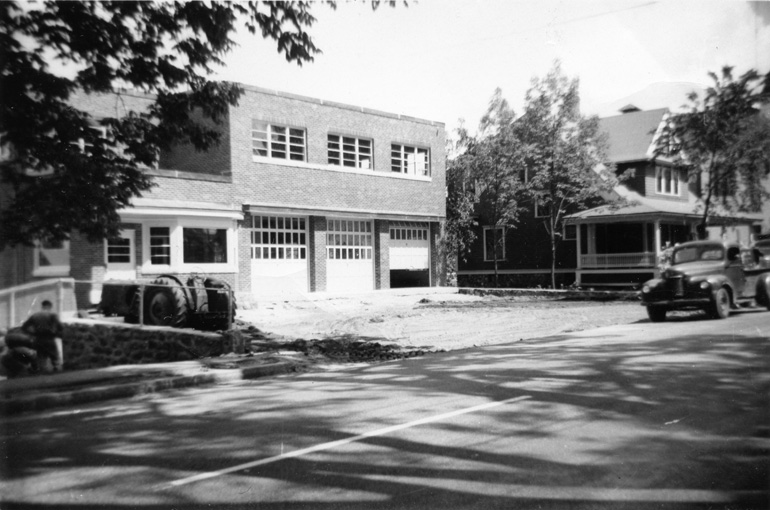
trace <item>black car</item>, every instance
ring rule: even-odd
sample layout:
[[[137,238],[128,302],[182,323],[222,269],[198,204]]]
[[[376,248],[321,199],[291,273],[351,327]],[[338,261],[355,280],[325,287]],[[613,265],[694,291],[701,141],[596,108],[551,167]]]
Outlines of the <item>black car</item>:
[[[755,302],[770,309],[770,266],[765,264],[761,248],[743,249],[737,244],[718,241],[697,241],[681,244],[673,250],[670,267],[661,272],[661,277],[644,283],[641,294],[642,305],[646,306],[649,318],[654,322],[664,321],[669,310],[688,309],[702,309],[714,318],[726,318],[734,307]]]

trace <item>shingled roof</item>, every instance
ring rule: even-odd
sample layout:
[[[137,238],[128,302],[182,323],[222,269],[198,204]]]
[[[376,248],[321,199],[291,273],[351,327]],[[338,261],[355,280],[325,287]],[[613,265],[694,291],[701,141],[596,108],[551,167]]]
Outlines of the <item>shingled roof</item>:
[[[630,111],[624,114],[600,119],[600,129],[609,135],[609,145],[608,156],[613,163],[628,161],[646,160],[652,157],[652,144],[655,133],[669,110],[665,108],[646,111]]]

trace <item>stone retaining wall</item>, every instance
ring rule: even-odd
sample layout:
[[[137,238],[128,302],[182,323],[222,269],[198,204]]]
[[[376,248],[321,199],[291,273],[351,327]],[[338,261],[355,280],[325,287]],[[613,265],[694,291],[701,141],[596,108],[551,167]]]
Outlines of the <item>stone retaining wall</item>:
[[[99,323],[84,320],[82,321],[68,321],[64,324],[63,345],[65,370],[72,370],[98,368],[115,365],[156,363],[191,360],[209,356],[216,356],[240,349],[237,335],[231,332],[223,333],[200,332],[192,330],[132,325],[121,323]]]
[[[457,293],[469,295],[484,296],[490,295],[501,297],[522,297],[534,299],[554,300],[593,301],[635,301],[639,300],[639,293],[635,291],[593,291],[571,290],[531,289],[496,288],[459,288]]]

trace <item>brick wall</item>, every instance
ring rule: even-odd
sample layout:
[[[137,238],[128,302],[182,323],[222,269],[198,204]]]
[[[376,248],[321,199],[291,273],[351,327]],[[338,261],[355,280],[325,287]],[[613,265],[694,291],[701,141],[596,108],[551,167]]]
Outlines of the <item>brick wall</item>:
[[[390,260],[389,262],[390,246],[389,221],[385,220],[376,220],[374,227],[375,234],[374,239],[375,288],[376,289],[386,289],[390,288]]]
[[[309,237],[308,256],[310,260],[309,268],[310,292],[321,292],[325,291],[327,286],[326,277],[326,241],[327,225],[325,217],[317,216],[311,216],[309,219]]]
[[[230,115],[234,200],[239,203],[294,206],[429,214],[439,216],[445,215],[445,165],[443,124],[422,121],[295,96],[279,95],[247,87],[238,107]],[[307,148],[307,165],[287,166],[252,161],[251,121],[255,118],[306,130]],[[371,138],[374,142],[374,169],[352,173],[311,168],[312,165],[327,165],[327,137],[329,133]],[[428,181],[393,178],[390,166],[390,150],[391,142],[430,148],[432,179]]]

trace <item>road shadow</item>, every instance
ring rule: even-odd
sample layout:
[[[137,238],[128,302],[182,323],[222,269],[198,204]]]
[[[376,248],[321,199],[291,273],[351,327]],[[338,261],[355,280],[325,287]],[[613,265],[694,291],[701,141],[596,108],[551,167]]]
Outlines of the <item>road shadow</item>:
[[[770,340],[758,332],[754,334],[688,334],[666,339],[627,341],[612,333],[590,338],[576,333],[388,363],[350,367],[342,371],[310,373],[229,387],[177,391],[161,396],[138,399],[125,405],[90,407],[83,412],[21,417],[3,425],[6,462],[0,471],[6,487],[2,508],[67,508],[144,509],[167,508],[354,509],[416,508],[635,509],[767,509],[770,474]],[[430,433],[389,434],[362,438],[349,446],[275,462],[171,490],[149,490],[190,474],[213,471],[280,454],[283,444],[296,450],[352,437],[346,416],[333,411],[337,403],[363,416],[382,417],[378,398],[387,406],[389,394],[402,396],[420,412],[437,414],[465,402],[500,402],[524,396],[526,400],[496,407],[481,430],[473,419],[437,421],[429,426]],[[50,472],[71,473],[41,495],[28,482]],[[46,501],[46,494],[85,494],[85,500]],[[113,475],[142,495],[109,486]]]

